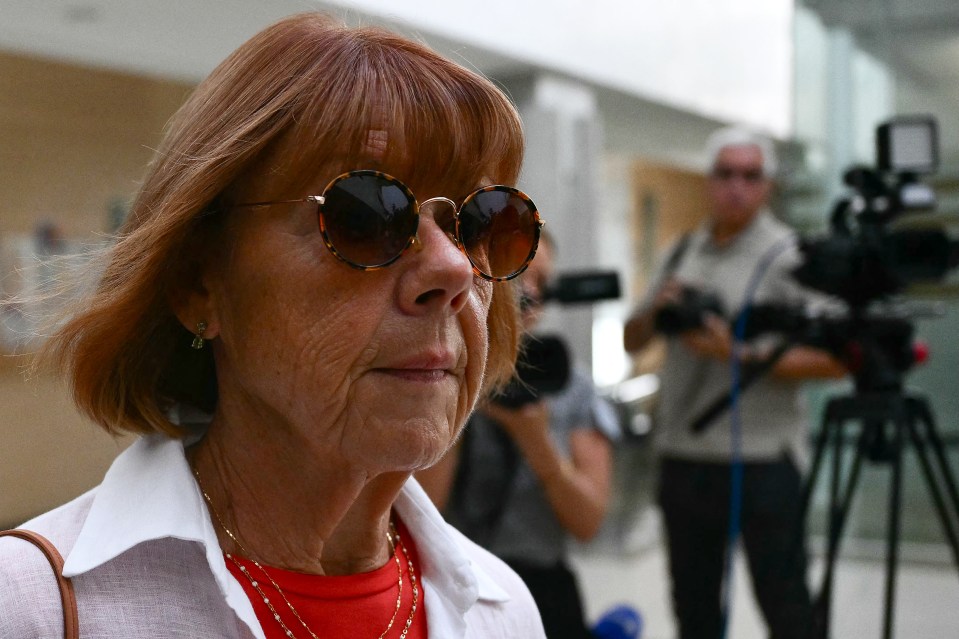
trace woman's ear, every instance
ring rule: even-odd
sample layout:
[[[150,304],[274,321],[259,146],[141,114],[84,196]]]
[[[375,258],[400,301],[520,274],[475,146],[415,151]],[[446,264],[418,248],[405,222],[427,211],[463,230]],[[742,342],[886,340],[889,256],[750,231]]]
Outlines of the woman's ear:
[[[187,331],[208,340],[217,336],[219,332],[219,320],[214,296],[206,275],[195,282],[179,286],[170,291],[168,295],[169,304],[177,318]]]

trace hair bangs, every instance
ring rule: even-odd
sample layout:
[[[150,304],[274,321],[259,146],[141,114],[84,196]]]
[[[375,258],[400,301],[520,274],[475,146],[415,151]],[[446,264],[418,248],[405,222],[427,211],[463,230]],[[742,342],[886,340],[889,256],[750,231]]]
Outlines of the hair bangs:
[[[523,152],[522,130],[516,112],[501,93],[486,81],[476,83],[464,72],[459,82],[447,80],[425,83],[416,96],[406,93],[399,95],[405,102],[396,106],[406,114],[405,131],[405,151],[408,155],[403,177],[410,185],[434,185],[451,189],[465,187],[469,189],[494,183],[514,185],[518,178]],[[466,195],[465,192],[450,192],[449,196]]]
[[[255,169],[266,181],[267,197],[293,197],[322,187],[336,176],[349,170],[374,169],[394,175],[419,193],[425,188],[445,190],[443,194],[452,197],[466,195],[472,188],[493,183],[515,184],[522,161],[524,141],[520,119],[513,105],[488,79],[448,61],[422,46],[375,27],[345,33],[331,48],[327,42],[322,62],[311,68],[312,78],[299,84],[308,89],[291,104],[287,129],[262,155]]]

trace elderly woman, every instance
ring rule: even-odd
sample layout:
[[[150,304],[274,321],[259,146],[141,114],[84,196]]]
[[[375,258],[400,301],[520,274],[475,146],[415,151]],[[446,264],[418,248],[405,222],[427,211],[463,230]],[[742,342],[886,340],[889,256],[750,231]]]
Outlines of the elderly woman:
[[[478,398],[510,375],[518,334],[510,279],[521,272],[535,255],[541,223],[530,198],[510,186],[517,179],[524,144],[516,110],[493,84],[406,39],[379,29],[349,29],[315,13],[285,19],[247,41],[206,79],[174,118],[95,291],[48,342],[47,351],[68,375],[79,407],[109,431],[144,435],[117,459],[98,488],[23,526],[47,537],[66,559],[63,571],[75,588],[82,637],[476,637],[542,638],[542,625],[526,587],[508,567],[445,524],[410,474],[439,460],[455,439]],[[43,555],[19,538],[0,538],[0,637],[62,637],[60,597]]]

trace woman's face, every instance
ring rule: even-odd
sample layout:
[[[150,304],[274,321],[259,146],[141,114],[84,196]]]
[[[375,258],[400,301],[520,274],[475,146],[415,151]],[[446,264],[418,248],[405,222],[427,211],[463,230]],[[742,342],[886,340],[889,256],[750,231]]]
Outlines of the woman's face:
[[[419,242],[391,266],[375,271],[359,271],[340,261],[326,248],[319,232],[314,206],[279,205],[266,208],[234,210],[225,239],[228,250],[204,277],[208,330],[214,349],[220,395],[218,413],[224,420],[243,419],[324,455],[339,455],[339,461],[371,473],[422,468],[434,463],[447,449],[471,410],[481,388],[488,347],[487,320],[493,285],[473,275],[468,259],[433,221],[434,204],[422,211],[418,233]],[[419,202],[429,198],[450,193],[417,192]],[[461,193],[481,186],[469,183]],[[323,175],[317,181],[324,184],[332,177]]]

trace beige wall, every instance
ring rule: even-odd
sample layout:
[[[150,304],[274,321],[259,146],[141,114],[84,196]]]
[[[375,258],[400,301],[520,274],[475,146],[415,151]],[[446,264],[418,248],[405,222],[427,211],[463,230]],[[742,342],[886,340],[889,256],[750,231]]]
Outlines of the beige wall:
[[[167,121],[191,89],[186,85],[22,57],[0,54],[0,231],[29,231],[38,219],[50,218],[71,234],[107,229],[107,207],[116,199],[131,197]]]
[[[65,387],[49,376],[27,381],[22,371],[25,361],[5,356],[0,362],[0,501],[0,528],[10,527],[68,500],[97,484],[113,458],[131,440],[127,438],[115,440],[76,413]]]
[[[633,279],[637,288],[631,293],[638,299],[646,289],[650,268],[681,234],[696,227],[708,215],[707,178],[701,174],[665,165],[638,160],[633,166],[634,218],[634,254],[638,256],[637,269]],[[645,220],[645,209],[650,201],[655,212],[655,220]],[[652,238],[645,236],[652,231]]]
[[[633,275],[634,289],[631,293],[634,299],[642,299],[644,295],[654,268],[680,235],[696,227],[708,215],[707,178],[701,174],[665,165],[644,161],[636,161],[633,166],[632,180],[634,209],[633,235],[633,253],[637,258]],[[665,353],[665,343],[657,338],[646,348],[632,358],[632,373],[639,374],[656,371],[661,367]]]
[[[68,237],[84,238],[109,230],[109,209],[115,202],[129,200],[161,136],[164,125],[189,92],[191,86],[0,53],[0,239],[30,232],[38,221],[54,221]],[[63,385],[48,377],[26,382],[22,373],[23,360],[5,355],[0,356],[0,527],[10,526],[69,499],[98,483],[110,461],[129,440],[115,441],[77,414]]]

